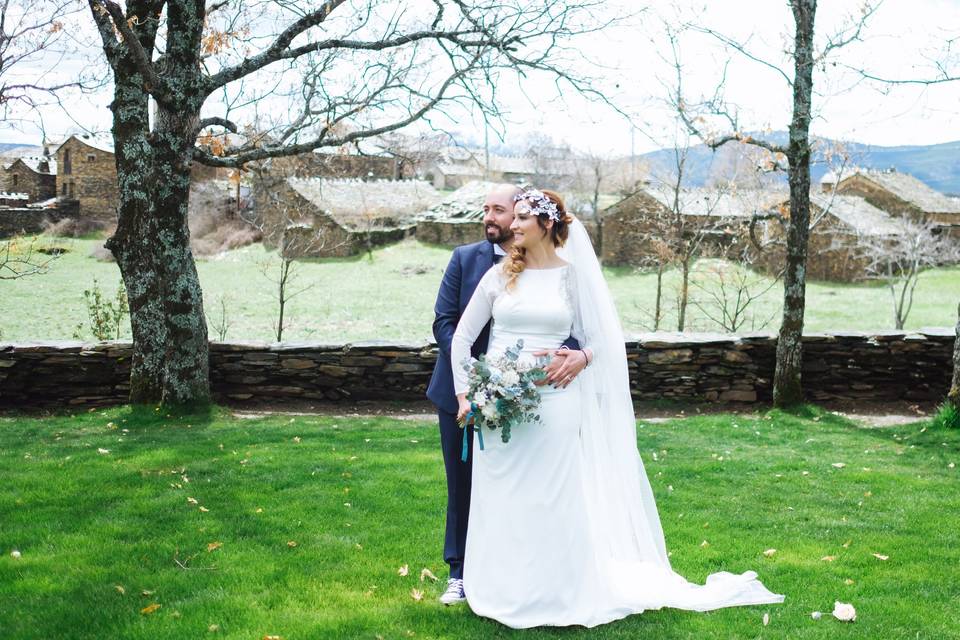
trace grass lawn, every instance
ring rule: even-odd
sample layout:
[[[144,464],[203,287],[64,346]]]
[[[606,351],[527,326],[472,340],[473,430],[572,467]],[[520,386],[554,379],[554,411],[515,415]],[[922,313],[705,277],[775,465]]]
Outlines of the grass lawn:
[[[531,638],[790,638],[939,639],[960,637],[957,609],[960,599],[960,495],[957,491],[960,431],[935,431],[925,423],[871,430],[811,407],[802,417],[775,412],[751,416],[719,415],[640,423],[638,442],[655,491],[675,570],[700,583],[709,572],[756,570],[769,589],[786,595],[785,603],[696,613],[668,609],[651,611],[588,632],[578,628],[517,632],[474,616],[467,607],[445,608],[435,601],[441,586],[419,578],[423,567],[445,579],[441,550],[445,493],[436,426],[428,421],[300,416],[239,419],[220,409],[207,418],[177,418],[120,408],[72,416],[0,418],[0,636],[19,639],[112,638],[152,640],[194,638]],[[828,615],[837,599],[857,608],[857,622],[841,623]],[[821,621],[810,618],[815,609],[826,613]]]
[[[292,288],[311,287],[288,302],[285,341],[339,342],[378,339],[419,342],[430,338],[435,296],[451,251],[426,245],[410,240],[374,251],[372,262],[365,257],[304,261]],[[0,327],[0,339],[10,341],[71,339],[79,322],[89,324],[82,293],[95,279],[110,300],[120,279],[116,264],[97,262],[89,253],[103,240],[43,239],[70,249],[44,275],[0,283],[0,298],[5,302]],[[261,273],[257,264],[275,255],[254,244],[216,257],[198,259],[198,269],[210,315],[217,317],[221,296],[225,300],[229,324],[227,340],[273,340],[276,306],[269,281]],[[816,282],[807,284],[806,331],[849,330],[884,330],[893,328],[889,290],[877,284],[848,285]],[[960,299],[960,267],[930,270],[921,275],[913,310],[907,322],[907,329],[935,326],[952,327],[956,322],[956,301]],[[627,333],[650,331],[656,276],[622,268],[605,270]],[[742,330],[777,331],[783,289],[778,283],[750,308],[757,323],[747,323]],[[665,281],[666,319],[661,329],[676,329],[674,303],[679,282],[677,272],[669,272]],[[688,308],[687,330],[715,332],[719,328],[694,306]],[[85,339],[93,339],[87,329]]]

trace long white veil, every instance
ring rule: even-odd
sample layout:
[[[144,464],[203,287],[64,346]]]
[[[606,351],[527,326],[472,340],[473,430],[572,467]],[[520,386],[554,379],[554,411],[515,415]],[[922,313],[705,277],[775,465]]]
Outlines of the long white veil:
[[[635,417],[630,389],[624,337],[617,312],[586,229],[579,220],[573,219],[567,243],[557,251],[560,257],[574,266],[577,306],[586,341],[594,353],[593,363],[581,373],[582,407],[581,437],[586,489],[599,562],[615,566],[620,588],[633,595],[645,609],[666,606],[703,611],[728,606],[782,602],[785,596],[772,593],[757,580],[753,571],[736,574],[721,572],[708,576],[705,586],[690,583],[671,569],[655,498],[637,448]]]

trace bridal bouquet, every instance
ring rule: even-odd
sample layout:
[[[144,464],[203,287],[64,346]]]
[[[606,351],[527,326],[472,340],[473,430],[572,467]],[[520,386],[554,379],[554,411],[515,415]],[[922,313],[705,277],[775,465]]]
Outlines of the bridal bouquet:
[[[510,441],[512,427],[521,422],[540,419],[536,412],[540,404],[540,393],[535,383],[546,378],[545,367],[550,358],[542,357],[533,364],[523,364],[518,361],[523,347],[523,340],[519,340],[515,346],[507,348],[503,355],[489,360],[484,353],[478,359],[469,358],[461,364],[468,373],[469,389],[467,398],[471,403],[471,411],[463,422],[465,426],[472,418],[480,433],[479,444],[483,450],[482,427],[492,430],[500,429],[501,440],[505,443]],[[466,451],[466,431],[464,445],[464,458]]]

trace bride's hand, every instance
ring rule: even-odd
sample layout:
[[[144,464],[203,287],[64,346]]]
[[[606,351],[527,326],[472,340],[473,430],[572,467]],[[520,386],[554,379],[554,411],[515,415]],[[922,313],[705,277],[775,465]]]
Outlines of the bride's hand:
[[[541,351],[532,355],[536,357],[545,356],[552,356],[552,361],[544,368],[548,378],[539,382],[540,385],[549,384],[562,389],[567,387],[588,364],[588,358],[584,350],[558,349],[556,350]]]
[[[457,420],[462,426],[467,415],[471,410],[471,405],[466,399],[466,394],[460,394],[458,397],[458,404],[459,404],[457,416]]]

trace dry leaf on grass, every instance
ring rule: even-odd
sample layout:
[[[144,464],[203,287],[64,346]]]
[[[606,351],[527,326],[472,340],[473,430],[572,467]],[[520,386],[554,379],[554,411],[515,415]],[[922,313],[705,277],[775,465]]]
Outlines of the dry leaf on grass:
[[[124,587],[123,586],[118,584],[119,585],[115,585],[115,590],[121,595],[125,595],[126,592]]]
[[[828,555],[821,558],[822,561],[833,562],[836,558],[836,556]]]
[[[776,553],[776,549],[772,548],[765,550],[762,554],[767,557],[771,557]]]
[[[16,559],[20,559],[22,556],[21,552],[18,550],[12,550],[10,554],[12,558]]]
[[[409,571],[409,567],[406,563],[399,568],[397,572],[399,576],[404,577],[408,575]]]
[[[292,540],[287,542],[287,546],[291,548],[293,548],[297,547],[298,543],[295,541]]]
[[[412,589],[410,594],[413,599],[418,602],[422,600],[424,595],[422,591],[419,590],[414,588],[415,589]]]
[[[884,561],[888,560],[889,556],[880,554],[878,553],[873,553],[872,555],[877,558]]]
[[[769,624],[769,615],[768,613],[764,613],[763,618],[763,625],[766,626]]]
[[[110,453],[110,450],[108,449],[102,448],[98,448],[98,453],[102,455],[105,455]]]
[[[439,580],[428,568],[423,568],[420,573],[420,580],[422,583],[425,579],[429,578],[431,581],[436,582]]]
[[[148,615],[153,613],[162,607],[157,603],[153,603],[141,609],[140,613],[143,615]]]
[[[212,542],[207,545],[207,551],[208,553],[216,550],[222,547],[222,543],[220,542]]]
[[[191,497],[188,497],[187,500],[190,504],[196,505],[199,503],[198,502],[195,498]]]
[[[209,512],[209,509],[205,507],[201,506],[199,507],[199,511],[204,512],[204,513]]]

